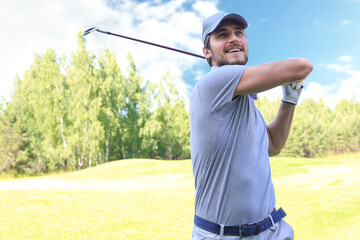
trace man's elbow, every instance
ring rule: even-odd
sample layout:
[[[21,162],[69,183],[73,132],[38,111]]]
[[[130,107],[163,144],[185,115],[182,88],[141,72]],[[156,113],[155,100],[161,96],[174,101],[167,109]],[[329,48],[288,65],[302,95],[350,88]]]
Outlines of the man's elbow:
[[[271,157],[274,156],[279,155],[281,151],[281,148],[277,149],[269,149],[268,153],[270,157],[271,155]]]
[[[268,152],[269,156],[274,156],[279,155],[281,151],[285,144],[285,142],[280,143],[271,141],[269,143],[269,147]]]
[[[306,59],[305,58],[301,58],[299,59],[299,63],[301,67],[300,75],[301,73],[300,79],[304,79],[311,73],[313,69],[313,65]]]

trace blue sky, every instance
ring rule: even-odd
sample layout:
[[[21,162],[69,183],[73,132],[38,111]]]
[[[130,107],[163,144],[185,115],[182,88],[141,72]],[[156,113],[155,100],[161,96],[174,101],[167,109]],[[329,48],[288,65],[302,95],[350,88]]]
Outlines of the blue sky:
[[[76,37],[78,32],[95,26],[101,29],[187,50],[198,54],[202,54],[201,31],[201,23],[204,18],[218,11],[234,12],[243,16],[250,23],[247,32],[250,53],[248,65],[253,65],[295,57],[306,57],[314,66],[314,70],[308,78],[302,98],[324,99],[325,103],[332,107],[342,98],[349,99],[354,96],[360,103],[360,13],[360,0],[305,0],[301,1],[287,0],[268,1],[264,0],[230,0],[215,1],[159,0],[147,1],[123,0],[119,1],[113,0],[55,0],[51,1],[35,0],[31,1],[21,0],[2,0],[0,11],[0,26],[3,32],[0,47],[1,56],[0,63],[0,78],[1,84],[0,95],[9,100],[16,73],[21,78],[33,61],[33,53],[43,54],[49,48],[54,48],[59,56],[65,54],[69,59],[76,46]],[[207,63],[203,60],[141,44],[96,33],[86,36],[86,49],[97,55],[106,47],[115,52],[118,61],[124,72],[126,68],[126,55],[130,51],[141,74],[147,80],[158,81],[167,70],[176,81],[181,93],[187,100],[196,81],[209,70]],[[274,99],[281,96],[281,88],[259,94]]]
[[[308,83],[315,82],[323,86],[339,86],[343,80],[352,76],[345,70],[340,71],[340,68],[352,65],[352,70],[359,70],[360,56],[360,33],[359,29],[360,19],[360,1],[334,0],[327,1],[323,0],[309,1],[258,1],[242,1],[241,7],[235,7],[235,11],[242,12],[245,18],[250,22],[250,26],[247,32],[250,46],[251,57],[248,65],[254,65],[269,61],[280,60],[290,57],[304,57],[311,61],[314,66],[314,70],[308,78]],[[223,4],[224,10],[232,10],[232,5]],[[335,95],[337,87],[333,87],[332,91]]]

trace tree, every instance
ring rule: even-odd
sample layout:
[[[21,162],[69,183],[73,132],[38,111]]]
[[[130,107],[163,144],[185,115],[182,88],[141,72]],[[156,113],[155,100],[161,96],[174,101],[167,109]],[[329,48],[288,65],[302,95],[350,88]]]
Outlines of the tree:
[[[360,104],[354,99],[350,101],[344,99],[339,101],[335,108],[335,119],[333,127],[335,130],[333,137],[335,149],[335,153],[355,152],[359,152],[360,120],[359,122],[360,112]]]
[[[37,54],[34,57],[34,61],[29,70],[26,71],[22,80],[18,78],[13,96],[13,100],[9,106],[12,110],[13,117],[9,116],[13,125],[18,127],[20,132],[25,135],[29,144],[27,150],[29,155],[24,164],[29,174],[36,173],[37,174],[54,170],[59,167],[59,161],[62,157],[64,150],[57,147],[63,142],[61,131],[61,123],[64,119],[63,104],[62,102],[64,89],[64,78],[61,73],[59,64],[54,50],[50,49],[42,56]]]
[[[280,99],[279,98],[277,99],[273,102],[269,101],[267,97],[266,96],[262,98],[259,97],[255,102],[256,107],[257,106],[263,117],[266,123],[269,123],[275,119],[280,103]]]
[[[92,165],[93,157],[99,154],[101,147],[100,143],[104,141],[104,130],[98,118],[100,109],[102,103],[99,94],[101,87],[96,76],[94,62],[95,56],[89,53],[85,50],[84,41],[81,32],[78,35],[78,47],[77,51],[73,53],[71,63],[67,70],[66,77],[67,90],[66,94],[67,98],[67,103],[66,107],[69,114],[69,119],[66,132],[68,133],[68,144],[71,154],[70,159],[69,157],[71,167],[75,170]],[[98,161],[103,162],[103,156],[101,159],[97,158]]]
[[[123,158],[133,158],[141,156],[142,147],[142,137],[140,134],[141,129],[144,127],[149,116],[150,103],[149,99],[150,99],[147,83],[145,83],[143,78],[140,77],[133,60],[129,52],[128,56],[128,60],[129,64],[127,69],[129,74],[125,78],[125,85],[124,89],[125,103],[121,113],[122,117],[120,123],[121,139]]]
[[[105,149],[105,161],[114,160],[122,158],[122,147],[124,144],[122,134],[123,119],[122,110],[125,106],[125,94],[124,90],[125,86],[125,79],[116,61],[114,53],[112,53],[107,49],[105,49],[103,54],[100,55],[99,64],[99,68],[97,72],[97,80],[101,86],[100,89],[99,95],[101,99],[101,106],[98,118],[104,128],[104,135],[103,149]]]
[[[332,112],[328,106],[327,107],[321,98],[319,102],[316,102],[312,99],[305,99],[296,109],[295,115],[288,143],[286,145],[287,155],[293,155],[307,157],[317,157],[327,155],[331,150],[331,143],[329,140],[332,130],[331,126],[334,117]]]
[[[161,80],[159,84],[153,85],[154,99],[156,103],[156,106],[150,117],[141,133],[145,139],[143,144],[144,148],[150,150],[150,155],[168,159],[189,157],[190,153],[190,130],[189,115],[185,108],[184,100],[180,97],[174,81],[167,72]]]
[[[5,110],[1,109],[0,126],[0,173],[5,172],[11,172],[16,175],[19,174],[24,174],[25,170],[29,170],[26,167],[28,155],[27,148],[29,144],[26,140],[26,136],[24,134],[18,121],[16,121],[16,114],[11,110],[15,110],[8,104]]]

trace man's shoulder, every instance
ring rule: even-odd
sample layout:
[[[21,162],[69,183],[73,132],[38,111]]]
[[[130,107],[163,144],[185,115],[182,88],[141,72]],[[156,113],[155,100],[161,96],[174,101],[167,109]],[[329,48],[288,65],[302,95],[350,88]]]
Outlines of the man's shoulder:
[[[238,75],[243,73],[246,67],[245,65],[224,65],[219,67],[217,66],[213,66],[211,69],[211,71],[204,75],[203,79],[215,77],[224,77]]]
[[[198,85],[207,84],[211,84],[211,82],[216,85],[220,82],[222,82],[226,83],[233,79],[240,79],[246,67],[247,66],[241,65],[224,65],[219,67],[217,66],[213,66],[210,71],[205,74],[197,83],[195,86]]]

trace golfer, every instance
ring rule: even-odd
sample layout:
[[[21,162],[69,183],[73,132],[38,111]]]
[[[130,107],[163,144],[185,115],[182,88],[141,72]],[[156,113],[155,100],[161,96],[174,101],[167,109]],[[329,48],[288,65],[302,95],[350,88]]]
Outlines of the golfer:
[[[245,66],[248,60],[248,44],[246,35],[244,31],[247,26],[246,20],[240,15],[220,12],[204,20],[202,30],[203,52],[211,68],[210,72],[205,75],[194,87],[190,100],[191,148],[191,153],[196,192],[194,225],[192,239],[294,239],[293,228],[284,221],[286,214],[281,208],[276,208],[276,203],[270,168],[269,157],[279,154],[288,137],[296,105],[306,78],[313,69],[312,64],[304,58],[296,58],[253,66]],[[267,125],[254,103],[257,98],[256,94],[282,85],[283,96],[277,115],[273,121]]]

